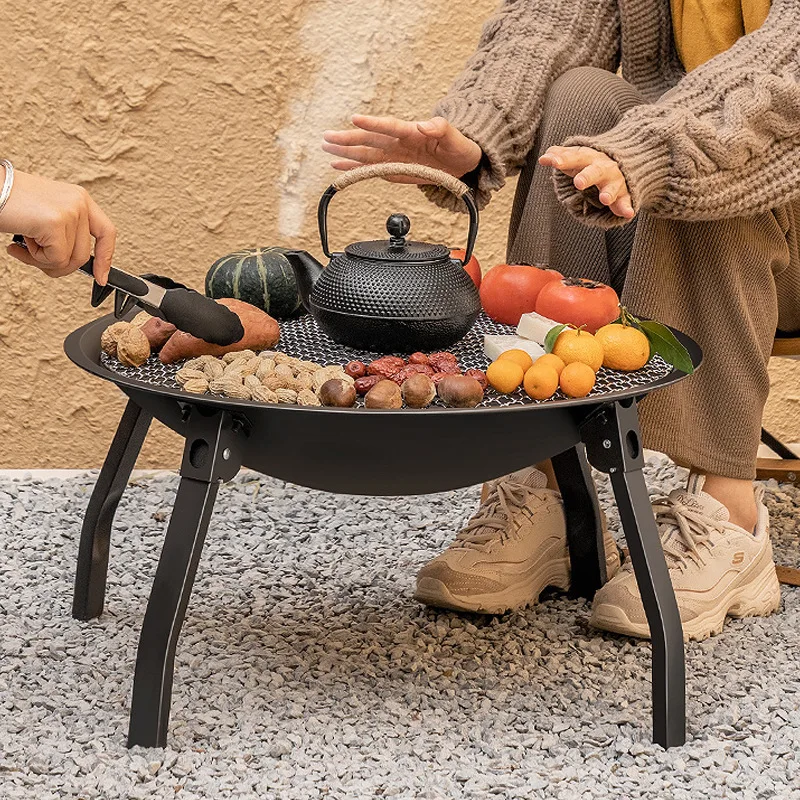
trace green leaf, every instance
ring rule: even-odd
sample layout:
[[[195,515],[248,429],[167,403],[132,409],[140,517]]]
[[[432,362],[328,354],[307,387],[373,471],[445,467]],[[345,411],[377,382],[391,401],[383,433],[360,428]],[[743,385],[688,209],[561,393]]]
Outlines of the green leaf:
[[[687,374],[693,374],[694,368],[690,355],[686,349],[666,326],[653,320],[644,320],[639,323],[650,343],[652,352],[658,353],[665,361],[677,369]]]
[[[545,353],[551,353],[558,337],[563,330],[569,326],[566,324],[560,324],[550,329],[546,335],[545,340]]]

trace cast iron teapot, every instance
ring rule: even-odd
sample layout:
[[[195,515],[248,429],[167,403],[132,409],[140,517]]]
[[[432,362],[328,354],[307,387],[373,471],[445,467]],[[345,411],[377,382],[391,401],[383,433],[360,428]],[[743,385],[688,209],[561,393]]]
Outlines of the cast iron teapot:
[[[440,350],[448,347],[465,335],[478,316],[481,306],[477,288],[463,267],[471,257],[478,229],[478,210],[466,184],[444,172],[421,165],[398,163],[384,163],[360,167],[345,173],[326,190],[319,203],[318,220],[322,249],[331,262],[325,268],[307,252],[298,250],[284,252],[295,273],[303,303],[323,331],[338,343],[360,350],[387,353]],[[453,259],[447,246],[406,240],[411,225],[408,216],[393,213],[386,224],[390,239],[349,244],[342,253],[331,253],[328,248],[327,208],[335,193],[363,180],[394,175],[414,177],[445,188],[464,201],[469,212],[470,224],[464,262]]]

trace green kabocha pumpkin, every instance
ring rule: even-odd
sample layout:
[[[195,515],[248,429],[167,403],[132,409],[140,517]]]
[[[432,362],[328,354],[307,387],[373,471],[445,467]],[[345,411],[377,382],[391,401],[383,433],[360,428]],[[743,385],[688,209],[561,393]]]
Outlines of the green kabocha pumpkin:
[[[252,304],[278,319],[287,319],[298,316],[304,312],[294,273],[288,261],[283,254],[286,249],[279,247],[270,247],[239,250],[215,261],[206,275],[205,290],[207,296],[215,299],[224,298],[233,298]]]

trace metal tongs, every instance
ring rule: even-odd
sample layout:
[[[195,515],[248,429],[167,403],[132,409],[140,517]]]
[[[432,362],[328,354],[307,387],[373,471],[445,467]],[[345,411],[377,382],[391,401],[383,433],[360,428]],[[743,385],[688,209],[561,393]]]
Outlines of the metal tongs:
[[[115,291],[114,314],[117,319],[122,318],[135,307],[140,307],[149,313],[175,325],[179,329],[210,343],[225,346],[230,345],[242,339],[245,334],[240,319],[233,311],[196,291],[167,277],[153,274],[137,276],[111,266],[106,286],[101,286],[95,281],[93,285],[91,300],[92,307],[99,307],[111,293]],[[79,270],[93,279],[94,257],[90,258]],[[13,243],[28,249],[23,236],[14,234]]]

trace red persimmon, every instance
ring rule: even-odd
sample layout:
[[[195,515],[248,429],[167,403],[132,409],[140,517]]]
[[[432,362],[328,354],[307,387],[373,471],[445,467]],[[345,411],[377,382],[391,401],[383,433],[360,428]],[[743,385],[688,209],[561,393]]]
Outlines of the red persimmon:
[[[489,317],[498,322],[510,325],[517,325],[522,314],[534,311],[540,291],[548,284],[560,280],[563,276],[557,271],[538,266],[507,264],[498,264],[490,269],[483,278],[480,288],[480,297],[484,310]]]
[[[566,278],[550,283],[541,290],[536,303],[535,312],[559,323],[566,323],[579,327],[584,326],[585,330],[593,334],[601,327],[614,321],[619,315],[619,298],[613,288],[601,283],[581,278]]]

